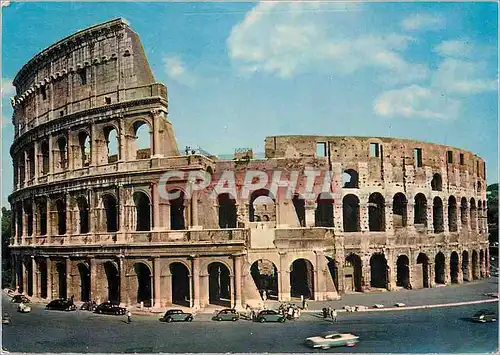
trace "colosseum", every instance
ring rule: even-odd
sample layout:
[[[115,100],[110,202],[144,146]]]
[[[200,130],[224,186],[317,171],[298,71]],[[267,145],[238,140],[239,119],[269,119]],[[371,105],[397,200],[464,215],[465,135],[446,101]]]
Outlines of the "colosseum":
[[[458,148],[405,139],[370,137],[311,136],[274,136],[265,138],[265,158],[254,160],[252,150],[238,149],[233,159],[222,160],[216,156],[178,148],[168,112],[167,87],[155,81],[139,37],[124,19],[116,19],[78,32],[46,48],[24,65],[15,78],[16,96],[12,99],[15,136],[10,152],[14,167],[14,190],[9,197],[14,219],[11,246],[16,284],[20,291],[39,300],[74,296],[76,301],[94,300],[158,308],[177,305],[199,309],[212,304],[239,308],[260,302],[264,290],[268,299],[286,301],[304,297],[314,300],[334,300],[349,292],[397,291],[402,288],[428,288],[466,282],[490,276],[486,214],[486,176],[484,160],[472,153]],[[162,183],[161,177],[168,171],[209,173],[215,180],[228,170],[235,174],[234,193],[217,193],[214,182],[202,190],[190,191],[185,187],[197,182],[181,174]],[[292,172],[313,171],[329,172],[329,192],[314,186],[311,193],[304,194],[307,176],[301,176],[288,199]],[[266,185],[245,194],[244,177],[248,171],[258,171],[270,176],[279,171],[284,182],[274,191]],[[138,147],[138,131],[146,129],[148,147]],[[179,194],[177,199],[162,198],[162,189]]]

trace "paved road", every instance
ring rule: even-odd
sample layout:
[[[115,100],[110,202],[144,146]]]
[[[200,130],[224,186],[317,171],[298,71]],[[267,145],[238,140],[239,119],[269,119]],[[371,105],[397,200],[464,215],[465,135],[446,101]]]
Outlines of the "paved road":
[[[150,316],[134,316],[133,324],[126,324],[124,316],[106,316],[79,311],[69,313],[45,310],[39,305],[35,305],[31,314],[19,314],[14,311],[15,305],[8,303],[8,298],[3,296],[4,311],[11,311],[13,323],[2,328],[4,349],[13,352],[167,352],[176,353],[192,352],[213,353],[240,352],[301,352],[312,351],[302,345],[304,338],[332,329],[360,335],[360,342],[355,348],[337,348],[326,351],[335,352],[387,352],[410,353],[441,352],[446,353],[463,352],[493,352],[498,349],[498,323],[478,324],[470,322],[467,318],[477,310],[482,308],[497,309],[497,303],[436,309],[372,313],[356,313],[342,314],[336,325],[324,320],[314,313],[306,314],[298,321],[272,324],[262,324],[241,320],[237,322],[216,322],[210,320],[210,315],[201,314],[191,323],[162,323]]]

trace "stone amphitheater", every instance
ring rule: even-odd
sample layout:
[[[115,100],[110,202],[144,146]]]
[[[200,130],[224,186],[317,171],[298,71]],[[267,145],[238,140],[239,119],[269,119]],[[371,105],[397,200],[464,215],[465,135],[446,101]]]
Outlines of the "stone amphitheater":
[[[10,151],[14,166],[14,190],[9,197],[14,219],[11,246],[16,284],[20,291],[39,300],[74,296],[76,301],[94,300],[158,308],[176,305],[198,309],[213,304],[238,308],[259,303],[262,298],[286,301],[305,297],[312,300],[333,300],[346,293],[425,288],[470,281],[490,275],[486,215],[486,174],[484,161],[473,153],[457,148],[405,139],[370,137],[308,136],[275,136],[265,138],[265,159],[253,159],[251,150],[236,151],[234,159],[227,160],[194,151],[179,151],[168,113],[167,87],[155,81],[139,37],[125,20],[116,19],[78,32],[46,48],[24,65],[15,78],[16,95],[12,100],[15,135]],[[242,178],[247,171],[260,171],[270,176],[279,170],[287,180],[292,172],[310,169],[331,173],[331,192],[314,189],[312,194],[301,194],[306,180],[300,178],[291,199],[280,188],[274,194],[266,186],[237,197],[224,192],[212,200],[213,184],[186,197],[187,178],[170,179],[164,187],[160,178],[167,171],[206,172],[215,178],[230,170],[237,176],[234,188],[242,195]],[[146,129],[148,146],[139,148],[137,131]],[[178,199],[163,200],[160,189],[179,192]]]

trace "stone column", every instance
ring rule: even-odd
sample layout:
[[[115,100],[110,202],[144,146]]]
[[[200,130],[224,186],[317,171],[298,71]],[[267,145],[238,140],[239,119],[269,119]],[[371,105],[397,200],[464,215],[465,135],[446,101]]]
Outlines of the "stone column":
[[[193,291],[193,308],[195,309],[199,309],[200,307],[200,300],[201,296],[200,291],[200,280],[199,275],[200,277],[199,262],[199,257],[196,255],[191,255],[192,265],[192,269]]]
[[[37,275],[38,275],[37,269],[37,265],[35,259],[33,255],[31,255],[32,275],[32,296],[35,298],[39,298],[40,294],[40,289]]]
[[[306,199],[305,204],[305,212],[306,226],[309,227],[313,227],[316,225],[315,218],[316,203],[314,201],[312,202]]]
[[[393,224],[393,220],[392,201],[390,202],[386,202],[384,206],[384,212],[385,226],[385,230],[387,234],[393,234],[394,230]]]
[[[325,258],[323,251],[314,251],[316,255],[316,266],[314,276],[315,280],[314,281],[315,290],[313,290],[314,296],[314,300],[318,301],[325,299],[326,291]]]
[[[124,303],[125,304],[130,305],[130,299],[129,295],[127,291],[127,279],[128,275],[126,275],[124,264],[124,259],[123,255],[119,255],[118,258],[119,273],[120,281],[119,289],[120,303]]]
[[[66,297],[69,298],[73,295],[72,294],[73,291],[71,287],[72,283],[71,277],[72,279],[71,270],[71,261],[69,257],[65,257],[65,264],[66,284]]]
[[[38,181],[39,174],[40,168],[40,162],[38,148],[38,143],[35,142],[34,145],[34,152],[33,156],[34,162],[34,183],[36,184]]]
[[[433,200],[429,201],[429,199],[427,199],[427,207],[426,211],[427,227],[428,233],[434,233],[433,216]]]
[[[365,232],[369,231],[369,207],[367,202],[365,198],[360,198],[359,211],[359,219],[360,231],[365,231]]]
[[[286,254],[286,252],[279,252],[280,260],[280,266],[278,271],[279,287],[279,297],[278,297],[280,301],[288,301],[291,299],[290,280],[290,272],[288,269]]]
[[[51,205],[50,196],[47,196],[46,201],[46,231],[47,229],[46,237],[49,238],[52,236],[53,229],[52,228],[52,220]]]
[[[93,166],[98,166],[98,146],[97,148],[98,142],[97,135],[97,131],[96,127],[94,123],[92,123],[90,127],[91,135],[90,139],[91,145],[91,150],[90,165]]]
[[[428,265],[428,271],[429,283],[429,287],[432,288],[436,286],[435,281],[435,266],[433,261],[429,260]]]
[[[158,257],[154,257],[153,260],[154,283],[154,307],[159,309],[162,305],[161,304],[161,273],[160,258]]]
[[[159,183],[155,182],[152,185],[152,201],[153,223],[153,230],[157,231],[158,230],[160,229],[160,211],[159,200],[160,198],[158,188],[158,184]]]
[[[198,194],[194,193],[196,194],[191,198],[191,208],[192,214],[191,218],[192,222],[192,226],[198,226],[198,200],[196,196]]]
[[[458,252],[457,251],[458,259],[458,273],[457,280],[458,284],[462,284],[464,282],[463,278],[462,265],[462,254]]]
[[[335,215],[334,222],[334,230],[335,234],[342,233],[343,231],[343,211],[342,200],[340,196],[339,199],[334,200],[334,217]]]
[[[450,265],[451,257],[451,253],[446,253],[445,256],[444,269],[445,267],[444,273],[445,277],[444,278],[445,285],[447,285],[451,283],[451,270]]]
[[[118,138],[118,145],[119,143],[118,151],[119,157],[118,161],[127,161],[129,160],[127,147],[128,141],[125,137],[125,126],[124,119],[120,119],[119,121],[119,125]]]
[[[53,275],[52,268],[52,262],[49,257],[46,257],[47,273],[47,298],[50,300],[54,298],[53,295],[53,284],[52,273]]]
[[[362,292],[366,292],[365,291],[370,289],[371,285],[371,276],[370,261],[370,257],[369,255],[366,257],[361,257],[362,263],[362,275],[361,286]]]
[[[74,225],[73,210],[71,207],[71,195],[68,193],[65,194],[66,214],[66,233],[64,233],[68,236],[74,233],[74,229],[78,227]]]
[[[152,122],[153,122],[152,129],[153,130],[152,135],[153,136],[151,148],[153,157],[156,157],[161,156],[160,142],[159,133],[160,127],[160,123],[159,125],[160,119],[161,111],[157,110],[153,110],[152,112],[151,110]]]
[[[242,266],[241,259],[242,259],[242,255],[235,255],[234,258],[234,287],[235,293],[234,291],[235,297],[234,308],[238,310],[239,309],[243,309],[242,304],[242,274],[241,270]]]
[[[27,294],[28,288],[28,281],[26,263],[24,256],[21,256],[20,263],[22,278],[22,284],[23,294]]]
[[[97,282],[97,264],[95,258],[91,255],[88,260],[90,272],[90,296],[91,300],[97,299],[98,297]]]

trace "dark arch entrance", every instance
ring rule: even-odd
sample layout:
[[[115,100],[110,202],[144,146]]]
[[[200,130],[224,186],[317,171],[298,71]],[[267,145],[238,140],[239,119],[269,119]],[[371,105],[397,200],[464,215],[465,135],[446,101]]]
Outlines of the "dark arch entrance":
[[[42,259],[43,260],[40,260],[38,264],[38,268],[40,275],[40,297],[44,299],[48,297],[47,290],[48,280],[47,265],[46,261]]]
[[[394,228],[406,227],[407,223],[407,201],[406,196],[402,193],[396,193],[393,198],[393,224]]]
[[[77,201],[78,208],[79,212],[79,229],[81,234],[85,234],[89,233],[89,207],[87,201],[84,197],[80,197]]]
[[[90,301],[90,273],[89,266],[85,263],[79,263],[78,265],[78,269],[80,277],[80,301],[86,302],[85,301]]]
[[[448,200],[448,221],[449,231],[452,232],[457,232],[457,227],[458,223],[457,216],[457,202],[454,196],[450,196]]]
[[[481,249],[479,253],[479,266],[480,276],[482,279],[485,275],[484,274],[484,266],[485,262],[484,257],[484,251]]]
[[[429,288],[429,260],[426,254],[420,252],[417,258],[417,265],[421,263],[422,288]]]
[[[184,230],[185,228],[184,204],[185,200],[185,196],[183,191],[179,190],[173,190],[169,193],[174,194],[178,193],[178,197],[170,201],[170,221],[172,230]]]
[[[439,197],[435,197],[433,201],[433,221],[434,233],[441,233],[444,231],[443,216],[443,205],[442,201]]]
[[[259,292],[262,297],[265,290],[267,299],[274,300],[278,300],[278,271],[274,263],[266,259],[261,259],[254,262],[251,266],[250,270],[252,277]]]
[[[410,281],[409,258],[405,255],[400,255],[397,260],[397,278],[396,285],[401,287],[408,288],[409,288],[410,282]]]
[[[356,195],[349,194],[344,197],[342,202],[343,206],[343,220],[344,232],[355,232],[360,231],[360,214],[359,199]]]
[[[354,254],[350,254],[350,255],[346,257],[345,262],[344,272],[346,279],[346,284],[352,285],[353,291],[360,292],[362,291],[362,264],[361,259],[358,255]]]
[[[61,200],[57,200],[56,203],[57,217],[58,235],[62,235],[66,234],[66,205],[65,201]]]
[[[313,266],[311,262],[305,259],[297,259],[292,263],[291,268],[290,279],[291,293],[291,297],[299,297],[303,296],[307,299],[314,299],[314,277]]]
[[[377,253],[372,255],[370,259],[370,271],[371,275],[370,279],[370,286],[374,288],[387,288],[388,275],[387,274],[387,263],[386,259],[384,255],[380,253]]]
[[[383,196],[379,193],[374,193],[370,195],[368,203],[369,209],[368,214],[369,212],[369,231],[385,231],[385,201]]]
[[[427,201],[426,197],[422,193],[418,193],[415,197],[414,202],[414,224],[416,225],[420,225],[427,226]]]
[[[108,283],[108,301],[115,304],[120,304],[120,288],[119,290],[120,282],[120,278],[119,271],[118,267],[115,262],[107,261],[109,262],[104,263],[104,268]]]
[[[137,303],[143,302],[145,307],[152,307],[152,289],[151,284],[152,280],[151,276],[152,276],[151,272],[149,268],[146,264],[140,262],[134,264],[134,270],[136,274],[137,278]]]
[[[254,191],[251,193],[249,206],[249,218],[250,222],[258,221],[256,217],[260,217],[261,216],[256,216],[255,200],[259,198],[259,197],[263,197],[265,198],[259,199],[261,204],[265,201],[267,205],[267,203],[272,201],[273,203],[272,208],[275,212],[276,205],[275,204],[275,199],[273,195],[269,190],[265,189],[261,189]]]
[[[469,275],[469,255],[468,251],[464,250],[462,253],[462,268],[463,280],[468,282],[469,280],[470,282]]]
[[[219,262],[215,262],[208,265],[209,281],[209,303],[223,306],[227,307],[231,307],[231,295],[230,276],[230,272],[227,266]]]
[[[111,195],[105,195],[102,199],[105,212],[106,220],[106,224],[107,232],[116,232],[118,229],[118,220],[117,216],[118,212],[118,206],[117,201],[115,197]]]
[[[67,299],[67,279],[66,266],[64,262],[58,262],[56,265],[56,272],[58,276],[58,284],[59,288],[58,290],[59,298]]]
[[[33,277],[33,266],[32,262],[33,262],[31,258],[29,258],[26,263],[26,269],[25,269],[27,284],[27,289],[26,291],[28,296],[33,296],[33,289],[34,289],[33,285],[34,281],[32,275]]]
[[[219,215],[219,228],[236,228],[237,224],[237,212],[235,199],[228,193],[218,195]]]
[[[458,283],[459,267],[459,259],[458,255],[455,251],[451,253],[450,260],[450,273],[451,283]]]
[[[292,199],[292,200],[296,214],[299,224],[300,227],[306,227],[305,208],[305,199],[300,196],[301,195],[295,194]]]
[[[149,198],[144,192],[136,191],[133,196],[136,209],[137,222],[136,227],[137,231],[151,231],[151,206]]]
[[[169,267],[172,278],[172,303],[187,307],[191,306],[190,305],[190,284],[189,271],[187,267],[183,264],[178,262],[171,263]]]
[[[445,257],[443,253],[439,252],[436,254],[435,261],[435,283],[438,284],[445,284]]]
[[[338,293],[339,288],[338,285],[338,268],[336,263],[335,260],[329,257],[326,257],[328,261],[328,264],[327,264],[330,276],[332,280],[335,287],[335,289]]]
[[[332,196],[328,192],[324,192],[318,195],[317,202],[317,207],[315,211],[315,226],[320,227],[334,227],[334,201]]]
[[[475,250],[473,250],[472,255],[472,276],[473,280],[475,280],[479,278],[478,259],[477,251]]]

